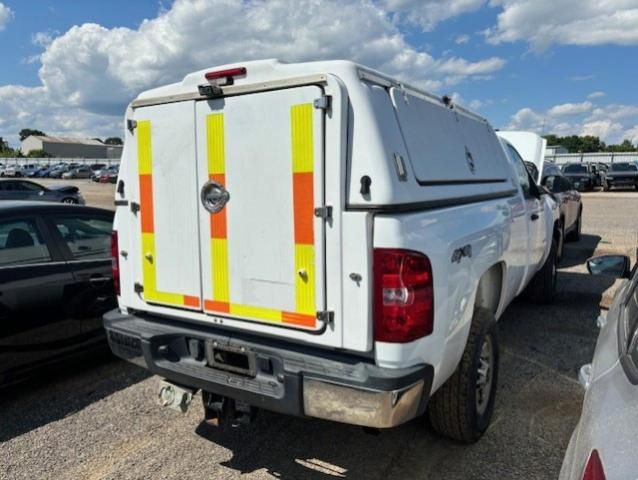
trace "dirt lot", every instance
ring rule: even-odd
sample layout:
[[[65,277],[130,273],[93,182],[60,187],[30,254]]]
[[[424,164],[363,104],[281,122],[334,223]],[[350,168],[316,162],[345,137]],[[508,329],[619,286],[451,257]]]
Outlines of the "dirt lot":
[[[580,413],[582,391],[576,380],[579,366],[591,360],[597,333],[594,323],[614,284],[587,275],[582,262],[594,253],[614,251],[633,254],[638,243],[638,193],[592,193],[584,196],[584,236],[578,244],[567,244],[559,279],[559,295],[554,306],[541,307],[516,300],[499,322],[502,350],[498,397],[493,424],[480,443],[467,447],[439,438],[428,430],[421,419],[374,437],[357,428],[318,420],[296,419],[262,411],[252,426],[220,432],[202,423],[202,408],[197,401],[186,416],[159,407],[155,400],[156,379],[137,367],[116,360],[97,362],[3,394],[0,398],[0,479],[232,479],[236,478],[323,479],[331,477],[357,479],[556,479],[566,445]],[[111,207],[112,186],[94,185],[77,182],[89,202]]]

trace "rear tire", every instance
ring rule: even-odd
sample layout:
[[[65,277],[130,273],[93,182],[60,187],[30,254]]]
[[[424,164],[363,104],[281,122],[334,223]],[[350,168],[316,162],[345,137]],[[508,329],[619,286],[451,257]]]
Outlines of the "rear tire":
[[[527,288],[527,292],[530,299],[536,303],[545,304],[549,304],[553,302],[556,293],[557,277],[557,261],[556,257],[557,247],[557,239],[553,238],[549,254],[541,269],[535,274]]]
[[[566,240],[572,242],[576,242],[580,240],[582,235],[582,207],[578,215],[576,224],[573,230],[567,235]]]
[[[62,203],[69,204],[77,204],[78,202],[76,199],[68,197],[66,197],[62,199]]]
[[[428,415],[431,426],[439,434],[464,443],[475,443],[488,428],[493,413],[498,374],[499,354],[496,320],[492,312],[478,307],[474,312],[468,339],[460,362],[453,374],[430,399],[428,407]]]

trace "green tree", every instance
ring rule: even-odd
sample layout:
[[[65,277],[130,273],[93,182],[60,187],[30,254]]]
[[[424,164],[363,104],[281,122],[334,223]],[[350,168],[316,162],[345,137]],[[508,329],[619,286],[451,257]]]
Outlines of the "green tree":
[[[123,145],[123,142],[121,138],[117,137],[108,137],[104,142],[105,144],[110,145]]]
[[[613,145],[608,145],[605,151],[614,152],[634,152],[638,150],[635,145],[633,145],[631,141],[625,138],[622,143]]]
[[[22,129],[19,133],[20,141],[22,141],[28,137],[32,135],[39,136],[45,136],[47,135],[43,132],[38,130],[25,128],[26,129]]]
[[[27,157],[30,158],[47,158],[52,157],[52,156],[43,150],[32,150],[28,153]]]

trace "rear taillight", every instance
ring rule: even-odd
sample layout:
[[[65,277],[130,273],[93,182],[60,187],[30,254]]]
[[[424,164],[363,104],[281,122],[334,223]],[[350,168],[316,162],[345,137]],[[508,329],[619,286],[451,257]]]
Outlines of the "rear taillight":
[[[434,313],[433,282],[431,265],[427,256],[417,252],[406,250],[376,248],[374,252],[374,337],[376,341],[399,343],[405,343],[430,334],[433,330]]]
[[[112,231],[111,238],[111,249],[112,271],[112,276],[114,285],[114,289],[117,296],[121,295],[120,294],[120,278],[119,259],[118,236],[117,231]]]
[[[582,479],[585,480],[606,480],[606,479],[601,459],[596,449],[591,451],[591,452],[584,471]]]

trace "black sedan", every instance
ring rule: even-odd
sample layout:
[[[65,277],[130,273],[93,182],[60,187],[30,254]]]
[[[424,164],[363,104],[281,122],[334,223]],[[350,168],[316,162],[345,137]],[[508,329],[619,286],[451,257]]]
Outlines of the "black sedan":
[[[36,201],[59,202],[63,203],[84,205],[85,201],[80,192],[78,187],[72,186],[57,186],[49,188],[32,181],[26,180],[0,180],[0,200],[23,200]]]
[[[73,355],[86,352],[106,345],[101,321],[102,314],[116,306],[111,265],[111,237],[113,212],[97,208],[37,202],[2,202],[0,206],[0,385],[6,385],[23,379],[40,367],[52,365]]]

